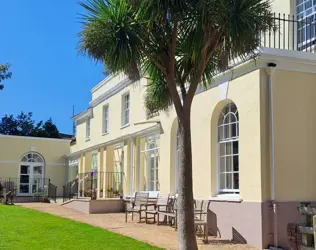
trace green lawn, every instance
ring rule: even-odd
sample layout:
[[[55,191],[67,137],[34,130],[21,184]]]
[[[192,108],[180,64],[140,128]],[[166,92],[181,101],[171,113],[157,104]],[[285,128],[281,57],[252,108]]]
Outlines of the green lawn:
[[[124,249],[124,250],[131,249],[135,250],[150,249],[160,249],[145,243],[140,242],[131,238],[119,235],[103,229],[82,223],[40,212],[16,206],[8,206],[0,205],[0,249],[17,250],[22,250],[74,249],[90,250],[91,249],[107,249],[111,250]]]

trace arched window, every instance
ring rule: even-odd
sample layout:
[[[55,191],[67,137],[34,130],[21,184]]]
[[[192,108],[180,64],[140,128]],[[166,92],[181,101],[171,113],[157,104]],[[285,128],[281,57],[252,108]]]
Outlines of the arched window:
[[[239,119],[237,107],[234,103],[228,103],[222,110],[220,114],[218,125],[218,143],[219,148],[218,152],[219,156],[219,167],[218,171],[219,175],[219,193],[223,194],[228,193],[232,193],[239,194]]]
[[[32,195],[39,192],[43,192],[45,187],[44,172],[45,162],[42,156],[39,154],[35,152],[30,152],[22,156],[21,160],[19,176],[19,194],[22,195]]]

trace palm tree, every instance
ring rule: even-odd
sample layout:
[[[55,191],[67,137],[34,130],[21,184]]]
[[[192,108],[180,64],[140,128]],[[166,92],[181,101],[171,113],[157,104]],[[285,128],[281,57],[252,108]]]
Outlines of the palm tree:
[[[80,3],[87,13],[82,16],[83,25],[80,34],[79,51],[104,64],[105,68],[114,73],[123,72],[131,78],[136,80],[143,76],[149,77],[145,100],[145,104],[149,112],[165,111],[173,105],[177,115],[180,138],[181,164],[179,171],[179,194],[178,198],[179,210],[178,216],[179,226],[179,249],[197,249],[194,225],[194,208],[192,184],[192,159],[190,117],[193,98],[199,84],[207,85],[218,71],[227,69],[229,60],[237,57],[245,61],[248,55],[253,55],[260,44],[259,31],[265,31],[271,27],[273,22],[271,11],[270,0],[103,0],[86,0]]]

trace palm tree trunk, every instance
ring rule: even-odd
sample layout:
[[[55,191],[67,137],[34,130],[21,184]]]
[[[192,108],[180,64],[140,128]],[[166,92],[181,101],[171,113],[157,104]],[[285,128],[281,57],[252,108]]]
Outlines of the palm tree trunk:
[[[181,162],[179,170],[179,194],[177,202],[178,210],[178,228],[179,250],[198,250],[197,244],[194,223],[194,204],[193,191],[192,168],[192,159],[191,136],[190,111],[190,106],[187,110],[183,110],[182,119],[178,119],[179,130],[180,138],[180,150],[181,154],[180,158]]]

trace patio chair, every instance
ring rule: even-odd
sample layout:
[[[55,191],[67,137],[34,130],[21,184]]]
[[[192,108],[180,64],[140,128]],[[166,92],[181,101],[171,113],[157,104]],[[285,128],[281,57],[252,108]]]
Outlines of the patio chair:
[[[203,201],[197,201],[197,208],[196,208],[194,213],[195,215],[195,223],[197,231],[200,227],[204,226],[203,227],[203,233],[205,242],[208,242],[208,210],[210,202],[211,201],[205,200]]]
[[[132,221],[133,219],[133,215],[134,213],[138,213],[139,215],[139,222],[141,222],[141,218],[142,219],[146,217],[141,217],[143,211],[144,213],[147,209],[148,202],[148,198],[149,194],[148,193],[144,193],[136,192],[135,196],[134,201],[130,203],[130,207],[129,205],[126,205],[125,216],[125,220],[127,223],[127,217],[128,213],[131,213],[132,215]]]
[[[155,203],[153,204],[149,204],[147,205],[146,214],[146,224],[148,221],[148,219],[154,219],[154,223],[156,223],[156,218],[159,210],[160,211],[166,211],[167,209],[168,204],[169,200],[169,195],[167,196],[162,196],[158,195]],[[148,215],[153,215],[153,217],[149,218]],[[153,207],[153,209],[149,209],[147,208]]]
[[[173,224],[175,228],[176,231],[177,229],[177,202],[176,198],[172,198],[174,199],[169,199],[168,205],[166,209],[162,211],[160,210],[157,211],[157,225],[159,226],[160,219],[160,215],[163,215],[168,220],[171,225]]]

